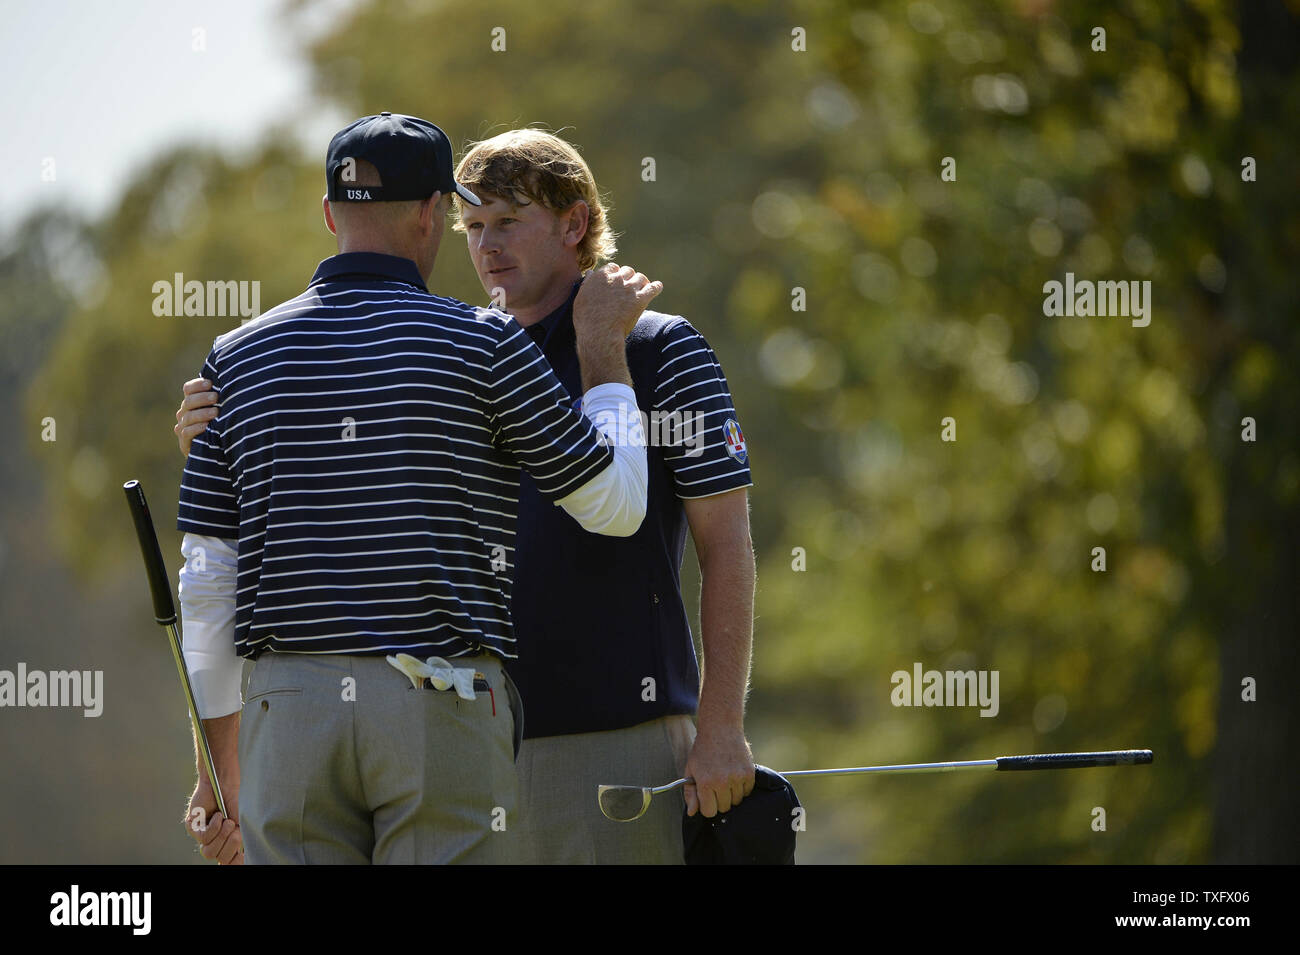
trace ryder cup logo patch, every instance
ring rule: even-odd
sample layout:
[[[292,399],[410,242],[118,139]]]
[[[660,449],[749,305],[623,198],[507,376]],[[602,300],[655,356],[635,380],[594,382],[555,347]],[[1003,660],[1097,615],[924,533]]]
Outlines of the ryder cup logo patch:
[[[745,463],[747,457],[746,444],[743,434],[736,420],[728,418],[723,426],[727,453],[741,463]]]

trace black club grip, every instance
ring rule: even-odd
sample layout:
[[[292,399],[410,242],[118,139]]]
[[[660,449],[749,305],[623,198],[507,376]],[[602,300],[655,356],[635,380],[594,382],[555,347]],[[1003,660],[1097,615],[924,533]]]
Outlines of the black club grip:
[[[132,480],[125,483],[123,487],[134,524],[142,556],[148,576],[154,606],[155,620],[161,625],[175,624],[177,617],[170,585],[147,502],[142,488],[138,480]]]
[[[1123,765],[1142,765],[1154,762],[1152,750],[1120,750],[1116,751],[1001,757],[996,758],[998,771],[1014,771],[1081,768]]]

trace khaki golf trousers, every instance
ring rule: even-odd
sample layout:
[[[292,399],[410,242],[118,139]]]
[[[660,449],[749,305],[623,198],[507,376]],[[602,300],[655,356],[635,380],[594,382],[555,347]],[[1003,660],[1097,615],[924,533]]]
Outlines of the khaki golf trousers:
[[[266,652],[254,664],[246,690],[239,735],[241,782],[239,806],[246,861],[251,864],[490,863],[511,861],[505,834],[514,821],[518,789],[513,750],[514,717],[504,671],[495,655],[460,657],[448,662],[481,671],[492,691],[478,690],[474,703],[460,699],[454,690],[417,689],[381,656],[318,655]]]

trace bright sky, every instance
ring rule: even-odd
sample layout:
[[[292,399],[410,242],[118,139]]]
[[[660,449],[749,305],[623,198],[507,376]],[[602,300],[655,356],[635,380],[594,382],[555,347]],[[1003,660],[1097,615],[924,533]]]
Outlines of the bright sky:
[[[315,24],[332,21],[349,0],[330,0],[317,6],[315,15],[294,32],[278,14],[282,4],[276,0],[40,0],[5,5],[0,41],[0,62],[5,63],[9,80],[0,85],[0,113],[7,175],[0,176],[0,230],[10,227],[36,205],[49,201],[79,206],[92,216],[106,211],[134,170],[167,146],[184,140],[216,145],[233,157],[250,147],[269,124],[291,119],[299,135],[319,149],[347,119],[310,106],[309,77],[300,50]],[[42,181],[48,158],[53,158],[55,182]],[[195,30],[201,28],[204,51],[195,50]]]

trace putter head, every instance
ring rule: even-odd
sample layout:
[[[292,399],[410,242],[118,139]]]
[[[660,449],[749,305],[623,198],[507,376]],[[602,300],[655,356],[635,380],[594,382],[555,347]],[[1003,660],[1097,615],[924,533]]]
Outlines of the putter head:
[[[598,785],[598,804],[603,814],[612,821],[629,822],[640,818],[649,807],[652,795],[650,788],[625,785]]]

